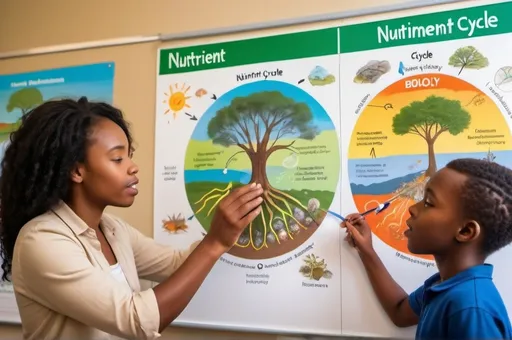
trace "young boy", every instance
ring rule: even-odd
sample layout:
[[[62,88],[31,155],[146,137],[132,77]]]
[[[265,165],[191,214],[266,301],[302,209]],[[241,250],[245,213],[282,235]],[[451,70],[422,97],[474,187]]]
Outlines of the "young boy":
[[[512,171],[495,163],[474,159],[459,159],[452,161],[430,178],[425,188],[424,199],[409,208],[411,217],[407,220],[408,230],[404,233],[408,240],[408,249],[414,254],[434,254],[439,272],[426,280],[423,285],[409,295],[394,281],[372,247],[371,230],[365,220],[358,214],[350,214],[342,225],[348,233],[346,240],[357,249],[375,293],[387,314],[396,326],[405,327],[417,324],[416,339],[512,339],[512,329],[506,308],[492,280],[493,266],[485,263],[486,257],[512,242]]]

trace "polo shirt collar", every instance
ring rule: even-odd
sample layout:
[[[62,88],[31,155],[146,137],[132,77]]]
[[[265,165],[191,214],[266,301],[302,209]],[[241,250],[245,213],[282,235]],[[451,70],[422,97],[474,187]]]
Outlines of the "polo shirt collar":
[[[481,278],[488,279],[492,279],[493,269],[493,265],[485,263],[483,264],[474,266],[467,269],[459,273],[445,281],[438,284],[434,284],[440,280],[440,275],[438,272],[425,281],[425,287],[430,291],[438,293],[449,289],[459,284],[472,279]]]

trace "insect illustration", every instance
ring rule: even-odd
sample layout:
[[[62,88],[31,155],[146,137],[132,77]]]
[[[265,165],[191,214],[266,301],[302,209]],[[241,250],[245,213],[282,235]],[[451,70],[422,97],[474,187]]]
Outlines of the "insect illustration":
[[[162,220],[162,223],[163,229],[170,233],[177,233],[181,231],[187,232],[188,226],[185,221],[186,221],[182,214],[178,214],[176,217],[173,213],[172,217],[168,215],[168,219],[166,220]]]
[[[313,279],[317,281],[323,278],[328,279],[332,277],[332,273],[327,269],[327,265],[322,258],[321,260],[313,254],[306,256],[304,260],[305,264],[299,270],[302,275],[310,279]]]

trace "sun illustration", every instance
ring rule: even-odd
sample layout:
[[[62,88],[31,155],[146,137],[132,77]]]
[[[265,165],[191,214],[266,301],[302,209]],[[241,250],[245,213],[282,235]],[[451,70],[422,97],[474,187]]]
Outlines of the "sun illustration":
[[[184,108],[191,108],[186,101],[191,97],[186,95],[191,86],[187,86],[184,82],[180,87],[178,83],[173,86],[169,86],[170,94],[164,93],[168,98],[163,102],[168,104],[169,108],[164,114],[171,112],[173,113],[173,118],[175,119],[178,112],[179,112]]]

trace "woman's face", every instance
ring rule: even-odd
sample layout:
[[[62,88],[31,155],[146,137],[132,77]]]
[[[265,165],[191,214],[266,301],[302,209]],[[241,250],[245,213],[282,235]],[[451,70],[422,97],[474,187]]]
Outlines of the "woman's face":
[[[84,164],[80,164],[77,170],[77,174],[73,174],[73,181],[79,185],[77,189],[81,191],[82,196],[95,205],[104,207],[108,205],[120,207],[127,207],[132,205],[138,192],[137,188],[138,180],[136,176],[138,169],[137,165],[131,160],[131,152],[127,137],[124,132],[117,124],[110,120],[106,119],[100,119],[94,126],[90,136]]]

